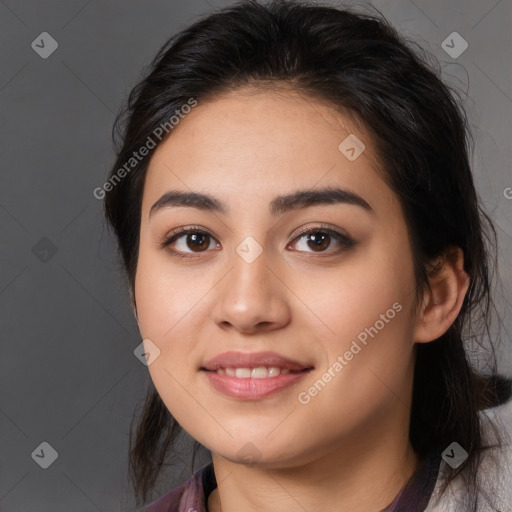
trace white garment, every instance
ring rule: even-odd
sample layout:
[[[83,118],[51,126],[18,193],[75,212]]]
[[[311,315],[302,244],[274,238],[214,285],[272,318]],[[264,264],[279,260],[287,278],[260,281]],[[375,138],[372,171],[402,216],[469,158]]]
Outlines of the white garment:
[[[489,449],[483,453],[478,474],[481,492],[479,498],[479,505],[478,512],[512,512],[512,400],[500,406],[480,412],[481,421],[485,443],[492,444],[495,439],[493,432],[486,428],[486,424],[482,417],[483,414],[495,422],[500,431],[503,438],[503,446],[499,449]],[[460,477],[455,478],[442,496],[439,495],[442,473],[448,465],[443,459],[440,468],[440,473],[431,500],[424,512],[466,512],[461,507],[461,496],[464,492],[464,485]]]

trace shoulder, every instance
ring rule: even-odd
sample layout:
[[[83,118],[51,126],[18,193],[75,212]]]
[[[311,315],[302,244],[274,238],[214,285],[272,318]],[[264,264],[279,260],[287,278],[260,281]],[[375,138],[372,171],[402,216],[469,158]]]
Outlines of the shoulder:
[[[512,502],[512,400],[500,406],[484,411],[489,424],[494,426],[500,432],[502,445],[496,448],[491,448],[483,458],[481,472],[481,478],[483,489],[491,496],[496,497],[495,503],[496,503],[498,510],[507,510]],[[486,431],[486,439],[489,445],[493,445],[497,440],[493,431],[488,427]]]
[[[213,468],[211,463],[203,466],[199,469],[184,483],[144,507],[138,512],[203,512],[206,510],[205,505],[205,491],[209,493],[212,484]]]
[[[491,447],[483,452],[481,457],[478,471],[479,497],[479,512],[491,512],[509,510],[512,499],[512,399],[500,406],[485,410],[480,412],[481,423],[484,442]],[[460,497],[464,491],[465,486],[460,477],[454,479],[443,495],[439,494],[443,466],[447,463],[442,461],[439,479],[428,507],[425,512],[450,512],[454,510],[458,510],[461,505]],[[496,433],[501,436],[501,445],[494,446],[498,440]]]

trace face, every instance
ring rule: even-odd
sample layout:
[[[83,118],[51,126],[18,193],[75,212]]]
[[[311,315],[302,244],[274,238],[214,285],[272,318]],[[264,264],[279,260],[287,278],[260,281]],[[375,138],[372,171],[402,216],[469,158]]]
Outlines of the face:
[[[160,353],[148,367],[156,388],[169,411],[191,436],[215,453],[232,461],[251,460],[268,467],[293,466],[327,453],[336,447],[349,449],[403,423],[412,380],[414,319],[412,313],[415,288],[410,240],[399,201],[376,170],[378,161],[369,134],[327,106],[289,91],[283,93],[243,89],[196,106],[179,123],[151,157],[143,193],[139,256],[135,284],[135,298],[140,331],[149,354],[157,347]],[[206,195],[180,201],[177,193]]]

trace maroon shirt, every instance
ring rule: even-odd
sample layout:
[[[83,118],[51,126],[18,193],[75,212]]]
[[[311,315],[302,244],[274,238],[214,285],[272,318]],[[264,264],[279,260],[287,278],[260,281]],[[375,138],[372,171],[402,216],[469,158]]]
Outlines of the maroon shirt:
[[[146,506],[142,512],[208,512],[207,503],[209,495],[217,486],[212,464],[211,462],[196,471],[188,481]],[[380,512],[423,512],[427,506],[435,486],[437,479],[441,460],[440,452],[436,451],[429,456],[423,459],[415,472],[391,504]]]

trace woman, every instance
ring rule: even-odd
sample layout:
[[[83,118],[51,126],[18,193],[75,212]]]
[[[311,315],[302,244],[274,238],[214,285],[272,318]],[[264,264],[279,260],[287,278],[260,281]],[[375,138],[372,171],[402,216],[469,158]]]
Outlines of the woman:
[[[105,213],[117,237],[154,389],[150,390],[131,448],[131,468],[137,495],[145,501],[178,432],[183,429],[212,453],[212,463],[199,469],[187,482],[144,508],[150,512],[268,510],[430,511],[449,505],[449,510],[485,510],[488,502],[477,487],[487,445],[504,443],[498,428],[482,413],[508,401],[511,383],[495,373],[483,375],[470,364],[464,341],[479,338],[476,319],[490,320],[488,233],[493,229],[476,196],[468,156],[468,133],[464,112],[439,78],[383,18],[311,4],[279,1],[264,5],[250,0],[212,14],[170,39],[157,54],[146,78],[131,91],[123,121],[122,142],[106,188]],[[498,485],[492,492],[493,510],[505,509]]]

